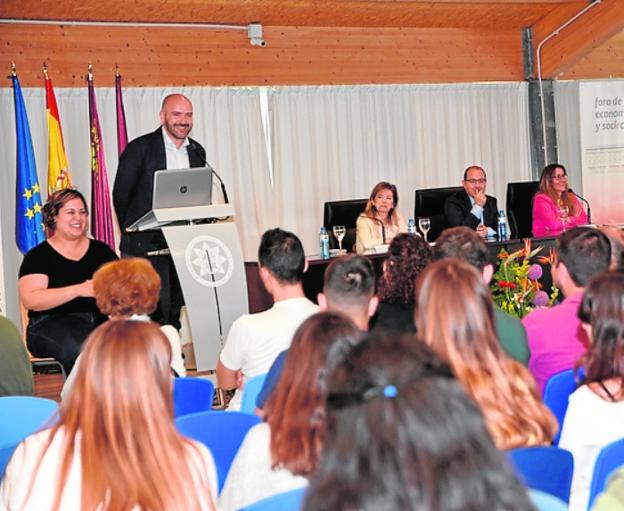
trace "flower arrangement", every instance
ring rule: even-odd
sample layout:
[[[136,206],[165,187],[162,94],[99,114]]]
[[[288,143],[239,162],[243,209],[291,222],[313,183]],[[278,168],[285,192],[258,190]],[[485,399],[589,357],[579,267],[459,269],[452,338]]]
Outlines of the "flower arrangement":
[[[510,254],[503,249],[498,255],[499,265],[493,277],[491,288],[493,298],[498,307],[510,314],[519,318],[523,318],[537,306],[551,306],[558,295],[558,289],[553,285],[551,295],[542,290],[542,285],[539,281],[543,274],[540,264],[530,262],[544,247],[539,247],[531,251],[531,239],[525,239],[523,248]],[[549,256],[537,258],[541,264],[552,264],[554,260],[554,253],[551,249]]]

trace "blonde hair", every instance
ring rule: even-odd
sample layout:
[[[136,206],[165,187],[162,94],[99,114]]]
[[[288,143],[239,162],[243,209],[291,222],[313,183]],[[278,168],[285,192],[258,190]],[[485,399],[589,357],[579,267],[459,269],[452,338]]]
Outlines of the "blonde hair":
[[[557,428],[556,420],[540,399],[533,379],[527,369],[506,355],[500,346],[495,329],[493,306],[489,291],[480,274],[466,262],[450,258],[433,263],[422,273],[417,286],[416,323],[419,337],[451,365],[458,379],[480,408],[484,416],[488,428],[499,450],[531,445],[549,444]]]
[[[169,342],[156,324],[129,320],[110,320],[98,327],[88,338],[76,376],[74,387],[69,399],[61,404],[59,421],[51,430],[48,447],[58,433],[62,433],[61,462],[53,508],[59,506],[76,450],[79,446],[82,481],[81,510],[105,509],[129,510],[135,507],[152,511],[191,510],[200,509],[200,502],[207,502],[214,508],[207,478],[208,470],[196,446],[177,432],[173,421],[172,380],[170,365],[171,351]]]
[[[391,192],[393,196],[393,206],[389,212],[388,219],[393,224],[398,225],[398,216],[396,210],[399,201],[397,188],[394,184],[384,181],[383,181],[376,184],[372,190],[363,215],[370,218],[376,218],[377,210],[374,205],[373,202],[377,194],[384,190],[387,190]]]

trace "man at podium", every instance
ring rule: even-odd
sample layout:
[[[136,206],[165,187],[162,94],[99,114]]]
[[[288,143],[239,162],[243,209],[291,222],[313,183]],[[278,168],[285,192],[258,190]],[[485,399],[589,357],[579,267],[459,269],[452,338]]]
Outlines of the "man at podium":
[[[161,288],[159,306],[151,318],[162,324],[170,324],[180,329],[180,310],[184,302],[181,288],[173,262],[169,255],[160,253],[168,247],[161,230],[128,233],[125,229],[152,209],[152,199],[154,174],[157,170],[202,167],[206,164],[205,151],[201,144],[188,137],[193,125],[193,107],[191,101],[182,94],[170,94],[163,99],[160,115],[161,126],[153,132],[140,136],[129,143],[120,158],[113,190],[113,202],[121,231],[120,251],[124,255],[148,257],[161,279]]]

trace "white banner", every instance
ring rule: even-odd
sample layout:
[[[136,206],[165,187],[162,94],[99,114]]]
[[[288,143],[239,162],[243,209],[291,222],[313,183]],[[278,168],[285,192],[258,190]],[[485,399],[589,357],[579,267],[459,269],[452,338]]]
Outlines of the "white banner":
[[[582,174],[584,195],[591,205],[593,223],[624,223],[624,149],[624,80],[581,82],[579,90],[581,133]]]

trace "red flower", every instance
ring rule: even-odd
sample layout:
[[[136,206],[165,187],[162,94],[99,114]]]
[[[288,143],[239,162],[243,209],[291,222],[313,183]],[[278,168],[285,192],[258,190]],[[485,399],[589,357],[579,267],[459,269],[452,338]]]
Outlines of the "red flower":
[[[499,287],[504,288],[514,289],[517,287],[516,284],[510,281],[504,281],[504,280],[498,282]]]

